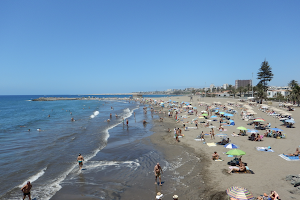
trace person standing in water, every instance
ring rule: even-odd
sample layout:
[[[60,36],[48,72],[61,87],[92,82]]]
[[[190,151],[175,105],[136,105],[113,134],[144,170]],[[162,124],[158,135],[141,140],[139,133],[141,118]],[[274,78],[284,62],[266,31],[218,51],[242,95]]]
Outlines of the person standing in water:
[[[79,166],[80,171],[82,168],[84,159],[82,155],[81,156],[80,152],[77,158],[77,159]]]
[[[160,187],[162,185],[161,182],[161,173],[163,173],[163,171],[159,163],[158,162],[156,166],[155,164],[154,170],[155,178],[155,184],[157,184],[157,177],[159,177],[159,179],[160,185],[159,183]]]
[[[28,196],[29,200],[31,200],[30,191],[32,187],[31,183],[30,182],[29,180],[26,185],[21,188],[21,190],[23,193],[23,200],[27,197],[25,196]]]

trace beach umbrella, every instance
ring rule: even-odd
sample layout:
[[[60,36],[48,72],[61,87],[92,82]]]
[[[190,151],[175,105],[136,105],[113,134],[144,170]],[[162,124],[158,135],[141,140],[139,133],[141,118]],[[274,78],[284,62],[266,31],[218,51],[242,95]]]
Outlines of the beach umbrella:
[[[234,149],[240,148],[236,145],[231,143],[227,143],[229,144],[224,145],[225,148]]]
[[[199,117],[197,118],[205,118],[201,116]]]
[[[261,122],[266,120],[263,119],[256,119],[252,121],[256,122]]]
[[[271,130],[278,131],[284,131],[278,128],[271,128]]]
[[[233,116],[233,114],[227,113],[225,113],[224,116]]]
[[[288,119],[289,120],[285,120],[285,122],[292,123],[294,124],[296,122],[294,120]]]
[[[233,149],[231,150],[230,150],[225,154],[229,155],[231,155],[238,156],[247,154],[243,151],[238,149]]]
[[[224,112],[220,112],[220,114],[226,114]]]
[[[255,198],[246,188],[238,187],[235,186],[228,188],[226,191],[228,195],[229,196],[236,199],[241,200],[254,200]]]
[[[247,128],[240,126],[241,127],[237,127],[237,129],[242,130],[249,130]]]
[[[207,113],[203,113],[202,116],[208,116],[208,114]]]
[[[209,118],[217,118],[217,116],[214,116],[214,115]]]
[[[248,129],[248,131],[246,132],[251,133],[258,133],[260,131],[253,129]]]

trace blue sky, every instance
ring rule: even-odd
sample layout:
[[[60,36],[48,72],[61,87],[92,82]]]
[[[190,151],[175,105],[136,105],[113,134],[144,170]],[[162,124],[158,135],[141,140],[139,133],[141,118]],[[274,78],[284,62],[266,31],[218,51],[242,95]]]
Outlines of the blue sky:
[[[83,1],[79,0],[65,1],[52,0],[48,1],[19,1],[0,1],[0,64],[1,68],[0,85],[0,95],[21,94],[92,94],[163,90],[175,88],[200,87],[208,86],[212,83],[217,86],[226,83],[234,85],[234,79],[251,79],[253,72],[254,84],[257,84],[257,73],[262,62],[267,59],[275,76],[269,85],[285,86],[292,79],[299,81],[300,67],[300,14],[299,10],[300,4],[298,0],[281,1],[277,0],[252,1],[230,0],[193,1],[173,0],[101,0]]]

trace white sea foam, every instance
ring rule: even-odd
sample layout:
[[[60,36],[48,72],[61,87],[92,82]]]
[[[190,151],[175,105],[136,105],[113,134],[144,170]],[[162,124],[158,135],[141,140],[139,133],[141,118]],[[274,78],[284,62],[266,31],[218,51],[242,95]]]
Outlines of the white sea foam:
[[[90,169],[98,168],[103,169],[109,166],[122,167],[128,167],[135,170],[141,165],[136,161],[92,161],[88,163],[86,163],[86,166]]]
[[[43,176],[43,175],[45,172],[47,168],[46,166],[45,168],[40,171],[36,174],[27,179],[23,184],[19,185],[20,188],[22,188],[27,182],[28,181],[32,182],[31,183],[35,181],[40,177]]]
[[[94,112],[90,117],[90,118],[94,118],[95,117],[99,114],[99,111],[94,111]]]

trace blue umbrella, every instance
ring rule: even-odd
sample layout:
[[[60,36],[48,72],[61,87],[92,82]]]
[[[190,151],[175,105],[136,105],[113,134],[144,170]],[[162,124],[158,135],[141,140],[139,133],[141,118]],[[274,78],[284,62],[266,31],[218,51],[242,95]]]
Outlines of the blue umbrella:
[[[260,131],[253,129],[248,129],[248,131],[246,132],[251,133],[258,133]]]
[[[217,107],[215,108],[213,109],[220,109]]]
[[[285,122],[291,123],[295,123],[295,121],[290,119],[289,120],[285,120]]]
[[[239,147],[237,145],[230,143],[227,144],[223,146],[226,148],[232,149],[236,149]]]
[[[224,116],[233,116],[233,114],[225,113]]]
[[[217,118],[217,116],[214,116],[214,115],[209,118]]]
[[[271,130],[278,131],[284,131],[278,128],[271,128]]]

